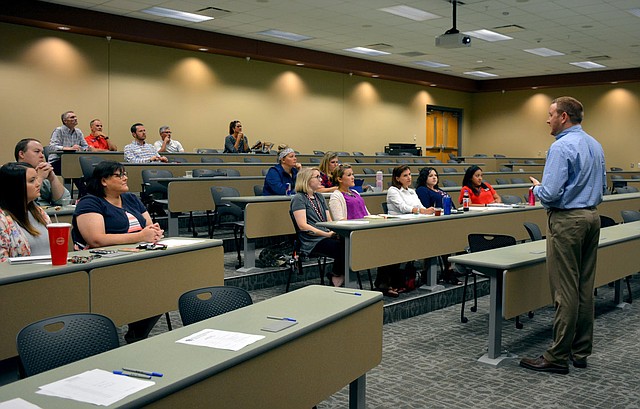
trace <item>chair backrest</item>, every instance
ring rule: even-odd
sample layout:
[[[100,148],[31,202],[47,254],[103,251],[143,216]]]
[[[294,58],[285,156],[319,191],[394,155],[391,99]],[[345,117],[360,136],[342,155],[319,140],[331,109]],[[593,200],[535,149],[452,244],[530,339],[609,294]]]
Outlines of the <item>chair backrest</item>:
[[[502,154],[494,154],[494,156],[493,154],[494,158],[505,158],[506,156]]]
[[[513,169],[509,167],[505,166],[500,166],[499,171],[500,172],[512,172]]]
[[[211,186],[210,189],[213,200],[216,206],[216,213],[218,219],[223,216],[229,215],[233,217],[235,222],[243,219],[243,211],[239,206],[222,198],[225,197],[239,197],[240,195],[239,191],[234,187],[222,186]]]
[[[189,291],[180,296],[178,302],[178,307],[181,318],[184,325],[189,325],[210,318],[244,307],[252,304],[252,300],[250,294],[245,290],[241,288],[229,286],[212,286]]]
[[[222,158],[214,157],[202,157],[201,159],[201,163],[222,163],[224,162]]]
[[[527,164],[536,164],[536,161],[534,160],[524,160],[524,163]]]
[[[617,187],[616,186],[615,191],[617,194],[632,193],[638,192],[638,188],[637,188],[633,186],[625,186],[621,187]]]
[[[518,196],[506,194],[501,196],[502,202],[506,204],[518,204],[522,203],[522,201]]]
[[[217,171],[222,173],[228,177],[240,176],[240,172],[236,169],[226,168],[219,168],[221,169],[217,169]]]
[[[455,164],[460,163],[457,160],[453,159],[449,159],[448,158],[447,163],[451,164]]]
[[[216,170],[212,169],[193,169],[192,174],[193,172],[193,177],[208,177],[225,176],[225,174]]]
[[[246,156],[248,157],[244,157],[244,162],[247,163],[260,163],[262,162],[261,158],[253,156]]]
[[[394,160],[393,160],[389,158],[382,158],[378,159],[375,159],[375,162],[378,163],[394,163]]]
[[[505,178],[496,178],[496,184],[499,185],[505,185],[510,184],[510,180],[509,180]]]
[[[353,158],[356,163],[365,163],[366,161],[366,159],[365,158],[355,157]]]
[[[619,167],[611,167],[610,170],[613,171],[623,171],[623,169]]]
[[[324,152],[319,150],[313,150],[314,155],[318,155],[320,156],[324,155]]]
[[[188,158],[171,156],[171,157],[168,158],[168,162],[171,163],[186,163],[189,161],[186,159]]]
[[[309,158],[309,162],[312,163],[317,164],[321,163],[321,159],[320,158],[316,158],[312,157],[313,158]]]
[[[539,227],[536,223],[528,222],[524,222],[523,224],[529,235],[532,241],[542,240],[543,236]]]
[[[443,167],[443,173],[457,173],[457,169],[455,168],[447,167]]]
[[[376,174],[376,171],[374,169],[368,168],[363,168],[362,170],[364,174]]]
[[[429,159],[429,163],[439,164],[443,162],[442,161],[438,159]]]
[[[196,153],[201,154],[213,154],[218,153],[218,151],[217,149],[201,148],[197,148],[196,151]]]
[[[487,157],[487,154],[474,154],[473,157]]]
[[[417,158],[412,160],[414,161],[413,162],[417,164],[424,164],[428,163],[423,159]]]
[[[631,174],[631,179],[640,179],[640,175],[636,174],[632,175]]]
[[[97,314],[81,313],[57,316],[38,321],[23,328],[17,335],[17,349],[27,377],[91,356],[119,347],[118,332],[113,322],[107,317]]]
[[[354,156],[365,156],[363,152],[355,151],[353,153]]]
[[[384,152],[375,152],[375,156],[385,156],[388,155]]]
[[[600,215],[601,228],[609,227],[614,226],[617,224],[613,218],[604,215]]]
[[[523,184],[528,183],[522,178],[511,178],[511,183],[514,184]]]
[[[621,213],[622,218],[624,223],[628,223],[636,221],[640,221],[640,211],[630,210],[622,210]]]
[[[89,156],[80,156],[79,161],[83,175],[85,180],[92,176],[95,165],[99,163],[104,160],[101,156],[95,155],[91,155]]]
[[[388,205],[386,201],[384,202],[382,202],[381,205],[382,209],[384,214],[388,214]]]
[[[337,156],[350,156],[350,153],[348,152],[342,151],[338,151],[340,152],[336,152]]]
[[[498,234],[479,234],[473,233],[468,235],[469,248],[471,252],[476,252],[494,249],[514,245],[516,244],[516,240],[513,236]]]
[[[397,163],[402,164],[408,164],[412,163],[412,160],[407,158],[398,158],[397,161]]]
[[[254,195],[257,196],[262,196],[263,194],[263,185],[254,185],[253,187]]]
[[[458,186],[457,182],[451,180],[445,179],[442,180],[443,187],[454,187]]]
[[[387,170],[389,174],[393,174],[394,167],[393,169],[393,167],[389,167]]]
[[[150,195],[156,194],[161,196],[163,199],[167,197],[167,186],[155,181],[151,181],[150,179],[155,178],[174,178],[172,171],[166,170],[144,169],[141,173],[142,178],[145,185],[144,190],[145,194]]]

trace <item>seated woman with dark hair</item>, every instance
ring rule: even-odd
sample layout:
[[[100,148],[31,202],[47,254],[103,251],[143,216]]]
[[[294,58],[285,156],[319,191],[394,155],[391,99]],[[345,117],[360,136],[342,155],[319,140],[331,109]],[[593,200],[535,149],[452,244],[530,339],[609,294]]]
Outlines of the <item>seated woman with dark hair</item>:
[[[407,214],[411,213],[416,214],[433,214],[435,210],[432,206],[428,208],[422,205],[415,191],[410,187],[412,179],[411,174],[411,168],[407,165],[401,165],[393,169],[392,178],[392,185],[387,192],[387,199],[388,213],[392,215]]]
[[[39,198],[41,182],[36,171],[30,164],[19,162],[17,163],[8,163],[0,168],[0,183],[2,187],[0,191],[0,262],[5,262],[8,258],[35,255],[49,255],[50,251],[47,229],[46,225],[50,223],[50,219],[43,209],[36,205],[35,201]]]
[[[153,223],[144,205],[137,196],[129,192],[127,173],[123,165],[113,161],[102,161],[96,165],[91,176],[87,182],[87,189],[89,194],[80,199],[76,207],[72,221],[73,228],[72,235],[75,243],[80,249],[123,244],[129,244],[141,242],[156,242],[163,238],[163,231],[157,223]],[[130,343],[146,338],[160,316],[156,316],[129,324],[129,329],[124,339]]]
[[[437,170],[432,167],[425,167],[420,170],[416,183],[416,193],[422,204],[426,208],[432,207],[439,208],[443,208],[443,198],[449,195],[438,187],[439,176]]]
[[[501,198],[492,187],[489,183],[483,182],[483,172],[481,168],[476,165],[472,165],[466,170],[462,184],[463,186],[460,193],[459,200],[459,204],[463,203],[464,192],[467,192],[471,202],[471,206],[485,206],[492,203],[500,203],[502,202]]]
[[[290,192],[292,192],[296,183],[296,179],[298,172],[302,166],[298,163],[295,151],[291,148],[285,145],[280,147],[278,154],[278,163],[269,169],[265,177],[263,188],[263,196],[276,195],[285,195],[287,192],[287,184]]]
[[[342,245],[335,232],[320,227],[316,227],[316,223],[332,220],[329,210],[322,194],[317,192],[321,185],[319,168],[304,168],[298,175],[295,187],[297,193],[292,199],[290,207],[298,227],[301,231],[299,238],[301,245],[301,253],[306,254],[315,253],[328,256],[334,259],[333,268],[333,274],[326,273],[334,286],[339,287],[344,283],[344,257]]]

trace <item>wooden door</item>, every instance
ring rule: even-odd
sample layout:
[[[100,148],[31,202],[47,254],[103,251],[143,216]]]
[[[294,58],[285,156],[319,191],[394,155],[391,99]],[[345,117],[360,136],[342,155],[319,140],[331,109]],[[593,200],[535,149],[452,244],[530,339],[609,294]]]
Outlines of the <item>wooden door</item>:
[[[446,108],[427,106],[426,119],[427,122],[426,131],[425,156],[433,156],[445,163],[448,161],[450,152],[459,156],[459,144],[462,114],[462,110],[453,108]]]

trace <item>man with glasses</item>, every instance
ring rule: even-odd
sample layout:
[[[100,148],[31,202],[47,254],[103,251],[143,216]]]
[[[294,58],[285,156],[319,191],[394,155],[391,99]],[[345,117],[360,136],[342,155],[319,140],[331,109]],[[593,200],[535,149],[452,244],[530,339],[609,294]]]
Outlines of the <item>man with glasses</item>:
[[[125,161],[132,163],[166,162],[168,162],[167,158],[158,154],[158,152],[154,145],[146,143],[146,129],[142,123],[136,123],[131,126],[131,133],[134,139],[131,143],[125,146],[124,151]]]
[[[155,142],[154,145],[158,152],[162,152],[175,153],[184,152],[184,149],[180,142],[172,139],[172,132],[169,126],[163,126],[159,128],[161,140]]]
[[[53,152],[48,155],[48,161],[53,167],[56,174],[61,174],[61,160],[59,155],[55,151],[86,151],[91,150],[86,141],[81,130],[77,127],[78,123],[78,119],[76,115],[73,111],[68,111],[61,115],[62,125],[54,129],[51,136],[49,145]]]

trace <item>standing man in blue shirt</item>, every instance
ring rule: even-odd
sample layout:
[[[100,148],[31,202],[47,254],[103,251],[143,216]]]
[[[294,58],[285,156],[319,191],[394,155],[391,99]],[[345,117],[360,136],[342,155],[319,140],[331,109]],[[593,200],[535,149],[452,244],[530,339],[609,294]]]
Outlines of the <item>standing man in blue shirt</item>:
[[[569,372],[568,361],[571,360],[575,368],[587,368],[587,358],[592,352],[594,316],[594,284],[600,228],[600,219],[596,207],[601,202],[606,186],[606,171],[604,153],[601,145],[582,129],[583,105],[572,97],[560,97],[552,101],[547,121],[556,140],[550,147],[541,182],[532,177],[533,191],[547,210],[548,219],[546,249],[547,265],[553,301],[556,309],[553,326],[553,344],[538,358],[522,358],[520,366],[537,371],[565,374]]]

